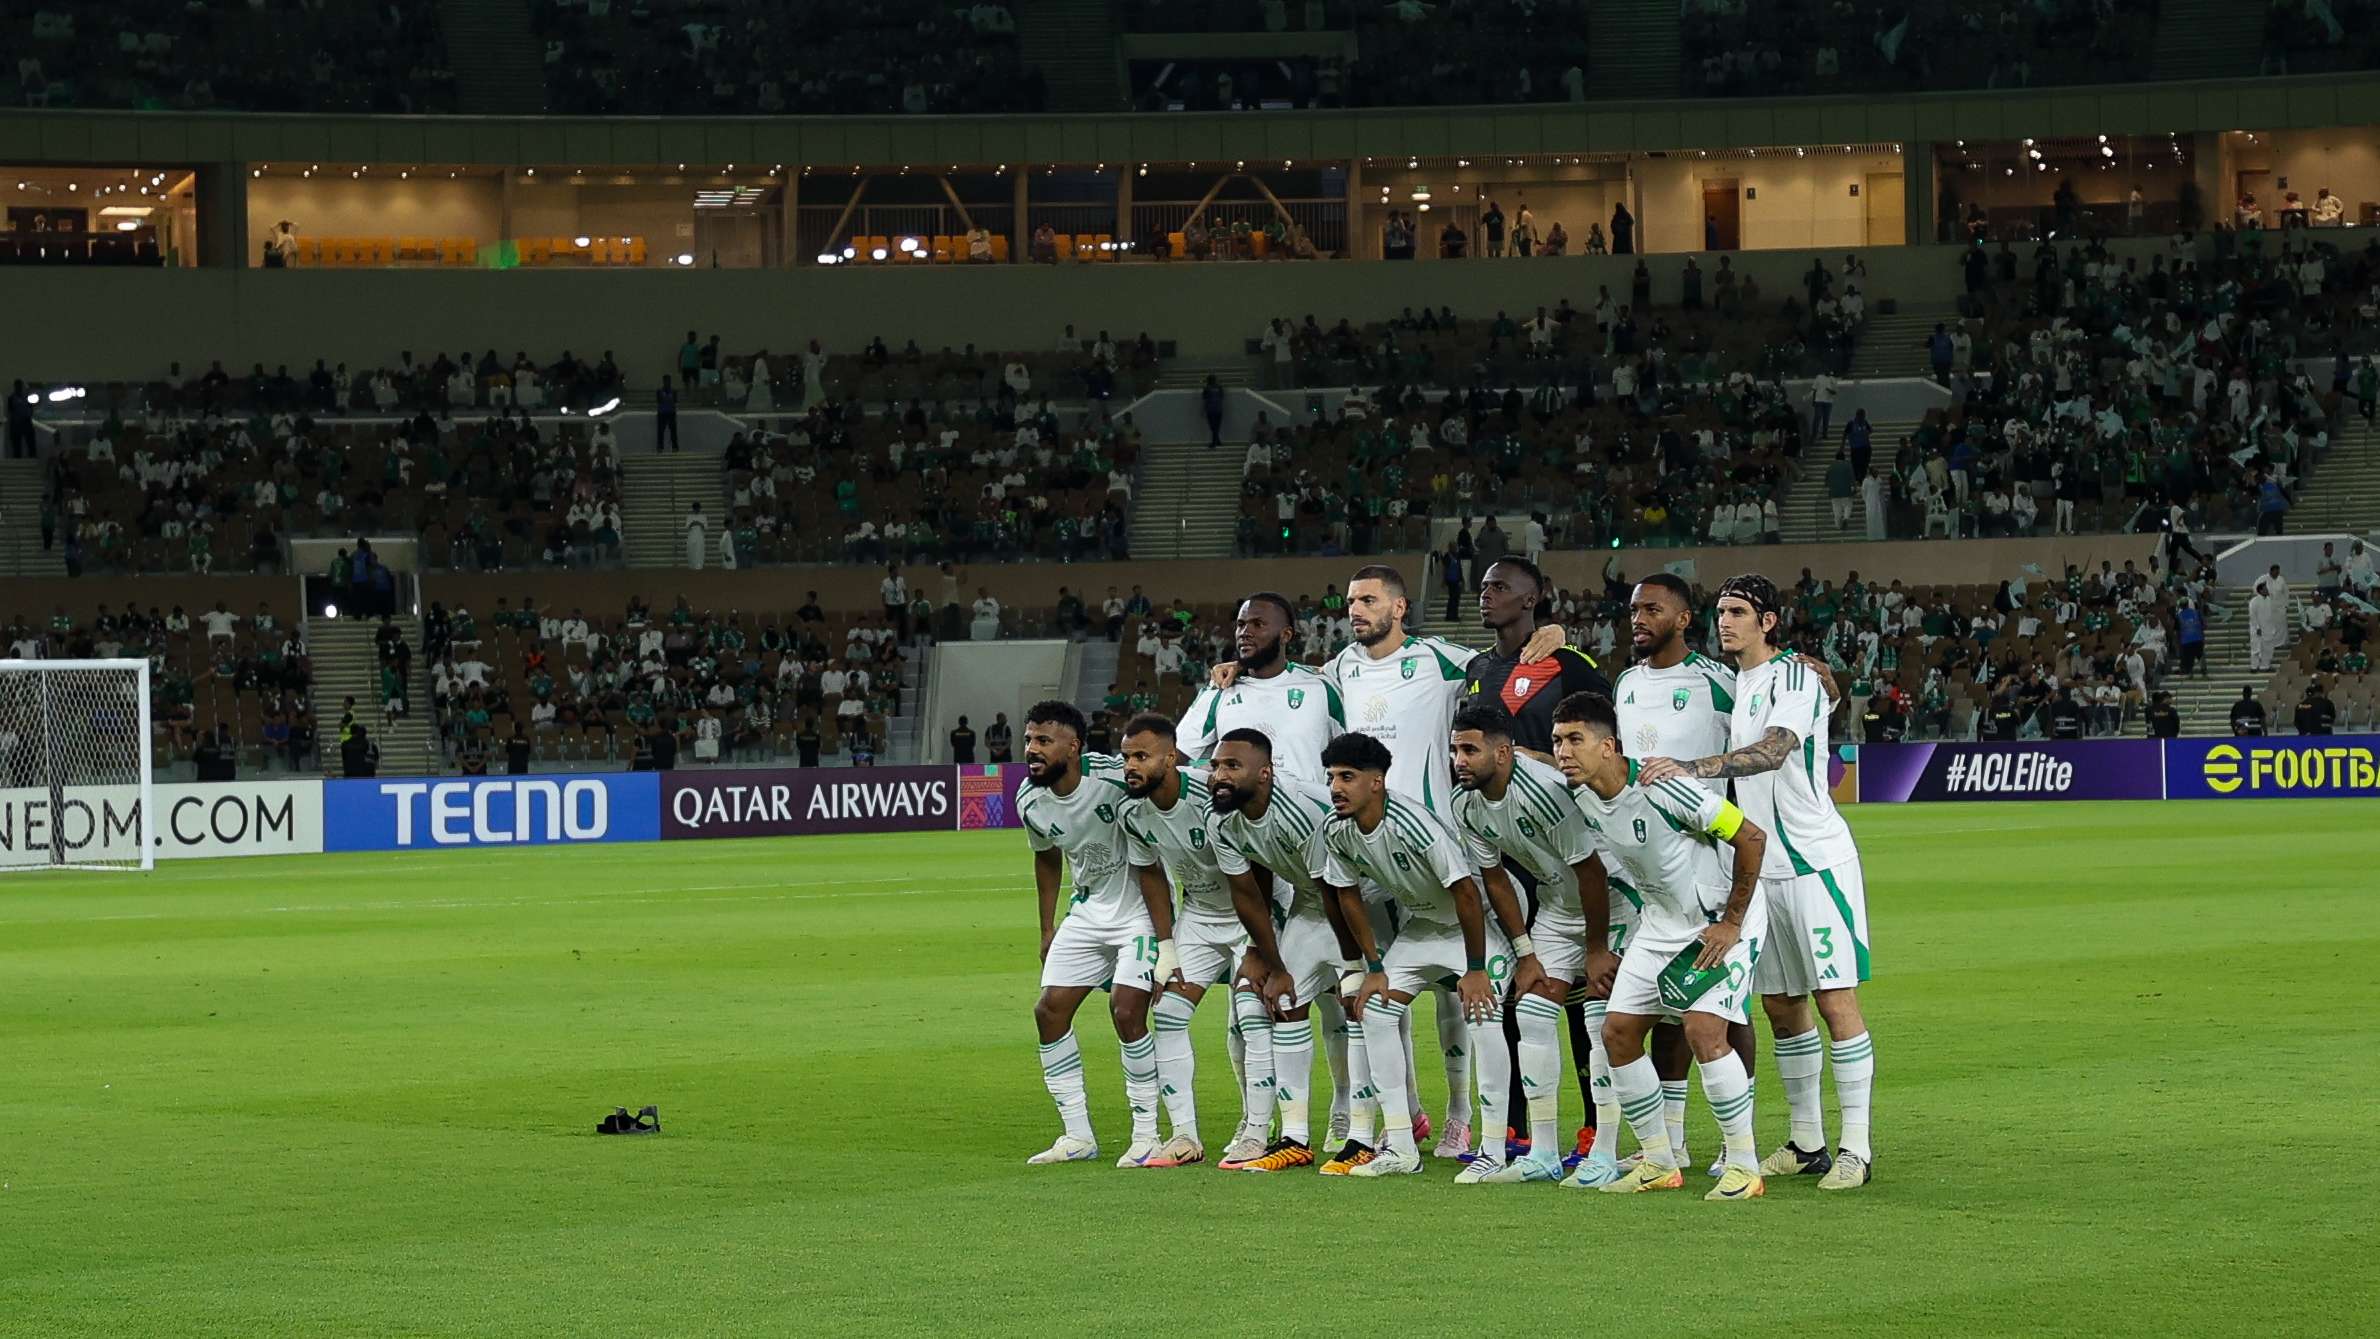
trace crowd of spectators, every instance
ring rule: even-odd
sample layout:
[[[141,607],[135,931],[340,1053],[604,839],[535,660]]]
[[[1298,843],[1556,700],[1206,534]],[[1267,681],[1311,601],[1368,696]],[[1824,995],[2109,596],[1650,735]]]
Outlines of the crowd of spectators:
[[[579,115],[730,114],[942,114],[1040,111],[1045,97],[1042,75],[1020,62],[1013,15],[1004,4],[949,5],[932,0],[871,0],[849,5],[745,0],[540,0],[533,19],[543,42],[549,111]]]
[[[746,353],[725,351],[717,334],[701,340],[691,330],[675,353],[673,386],[682,404],[719,406],[755,414],[805,410],[828,401],[886,404],[914,401],[1013,403],[1043,398],[1099,404],[1136,398],[1155,387],[1163,346],[1146,331],[1119,341],[1106,329],[1081,334],[1069,323],[1048,350],[980,350],[973,344],[928,353],[912,339],[897,349],[875,336],[853,353],[827,352],[816,339],[791,353],[761,349]]]
[[[2295,600],[2284,581],[2268,577],[2264,594],[2279,635],[2268,654],[2275,673],[2262,694],[2248,693],[2234,709],[2235,718],[2247,703],[2255,703],[2262,733],[2281,733],[2285,724],[2301,735],[2380,729],[2380,679],[2372,675],[2372,641],[2380,629],[2380,578],[2371,547],[2360,540],[2324,544],[2313,583],[2301,601]]]
[[[1828,459],[1849,459],[1851,480],[1866,479],[1865,454],[1891,450],[1884,530],[1893,537],[2147,530],[2188,537],[2200,529],[2244,529],[2281,534],[2296,490],[2329,454],[2334,417],[2380,400],[2380,374],[2370,352],[2380,345],[2380,242],[2345,250],[2319,230],[2217,232],[2211,244],[2177,234],[2164,254],[2118,259],[2101,244],[2039,245],[2027,259],[2008,244],[1965,251],[1962,317],[1939,325],[1928,339],[1927,365],[1957,398],[1901,443],[1833,443]]]
[[[151,605],[145,612],[129,600],[118,610],[101,605],[81,616],[58,604],[47,618],[15,612],[0,635],[9,659],[148,659],[151,674],[152,756],[157,769],[194,762],[205,779],[231,779],[237,769],[301,771],[315,748],[312,668],[300,622],[290,609],[265,600],[252,611],[233,611],[220,599],[205,609]]]
[[[438,22],[438,6],[427,4],[337,5],[314,0],[126,0],[97,10],[49,0],[11,12],[30,19],[9,59],[0,62],[0,105],[168,110],[230,109],[271,112],[412,114],[454,111],[454,83]]]
[[[888,746],[889,723],[901,710],[905,660],[912,639],[885,617],[825,611],[813,591],[800,605],[780,611],[696,610],[681,596],[664,612],[635,597],[615,616],[500,599],[484,621],[466,608],[433,603],[424,620],[424,656],[439,740],[447,762],[466,774],[583,762],[625,763],[639,771],[728,762],[873,762]]]
[[[1363,0],[1134,0],[1116,7],[1121,25],[1128,32],[1171,33],[1241,32],[1319,32],[1345,30]]]
[[[1389,0],[1358,8],[1358,60],[1345,79],[1349,104],[1362,106],[1499,104],[1585,101],[1590,4],[1584,0]]]
[[[1988,0],[1976,5],[1937,0],[1863,8],[1844,0],[1788,0],[1756,4],[1746,0],[1685,0],[1681,20],[1681,66],[1685,96],[1858,94],[2112,82],[2147,78],[2154,45],[2155,0]]]
[[[2380,4],[2372,0],[2272,0],[2267,9],[2260,74],[2301,74],[2380,68]]]

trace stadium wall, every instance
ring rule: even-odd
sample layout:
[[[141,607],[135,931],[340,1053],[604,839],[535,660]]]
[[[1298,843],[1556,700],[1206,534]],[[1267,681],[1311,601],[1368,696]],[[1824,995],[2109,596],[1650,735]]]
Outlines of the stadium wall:
[[[1063,327],[1174,339],[1186,358],[1237,356],[1273,315],[1368,322],[1428,304],[1476,318],[1504,309],[1518,318],[1563,299],[1589,308],[1600,285],[1626,296],[1637,256],[1572,256],[1497,263],[1320,262],[732,270],[478,270],[14,269],[8,279],[17,311],[100,314],[87,319],[12,322],[0,331],[0,366],[31,381],[138,380],[160,377],[177,361],[192,375],[216,358],[235,371],[257,362],[303,369],[316,358],[363,367],[391,362],[398,351],[526,350],[543,359],[566,349],[588,359],[610,349],[640,389],[671,370],[684,329],[719,335],[728,350],[793,349],[813,338],[830,348],[852,348],[878,335],[896,347],[1048,348]],[[1862,247],[1871,299],[1947,303],[1960,289],[1956,246]],[[1795,294],[1815,250],[1733,252],[1732,266],[1755,279],[1770,302]],[[1684,255],[1651,255],[1655,303],[1675,305]],[[2110,244],[2119,255],[2157,255],[2161,240],[2128,238]],[[1822,247],[1831,266],[1851,247]]]
[[[160,859],[878,833],[912,833],[1016,827],[1013,796],[1025,773],[1014,764],[812,769],[740,769],[515,777],[253,781],[155,786]],[[1843,747],[1829,770],[1837,802],[2050,801],[2189,799],[2217,801],[2304,798],[2380,798],[2380,734],[2351,736],[1871,744]],[[137,830],[137,797],[130,786],[76,787],[61,807],[46,789],[0,790],[0,870],[38,868],[60,816],[75,848],[121,845],[121,834]]]
[[[1598,588],[1606,562],[1616,554],[1630,576],[1687,563],[1699,581],[1753,570],[1787,582],[1807,567],[1820,579],[1840,581],[1855,570],[1866,580],[1923,584],[1967,584],[2008,579],[2030,563],[2055,576],[2069,563],[2091,570],[2100,562],[2146,564],[2159,542],[2150,534],[2050,538],[1858,542],[1764,546],[1717,546],[1548,553],[1543,565],[1565,589]],[[499,597],[514,602],[530,596],[540,608],[616,612],[634,595],[664,610],[682,595],[698,610],[790,611],[813,589],[826,609],[868,612],[879,610],[881,569],[864,563],[722,570],[638,569],[586,571],[430,572],[423,577],[424,597],[486,617]],[[1063,585],[1095,606],[1110,584],[1125,592],[1139,584],[1152,601],[1227,602],[1261,588],[1316,596],[1366,562],[1386,562],[1402,571],[1416,600],[1443,606],[1424,553],[1332,557],[1297,557],[1196,561],[1146,560],[1069,564],[1031,563],[969,565],[962,574],[962,595],[969,603],[980,585],[1008,606],[1052,607]],[[281,609],[295,593],[291,576],[185,576],[98,576],[13,579],[0,594],[0,620],[21,612],[32,622],[59,606],[79,618],[102,607],[179,605],[194,614],[221,599],[244,616],[262,599]],[[912,583],[938,599],[935,581],[912,574]]]

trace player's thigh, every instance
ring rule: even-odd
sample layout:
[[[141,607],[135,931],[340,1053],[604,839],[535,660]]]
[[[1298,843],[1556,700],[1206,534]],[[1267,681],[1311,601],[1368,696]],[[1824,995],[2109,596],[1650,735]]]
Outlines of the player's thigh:
[[[1180,971],[1185,982],[1201,988],[1228,981],[1241,960],[1245,946],[1245,932],[1234,922],[1228,929],[1198,922],[1187,922],[1177,929],[1177,953]]]
[[[1856,858],[1797,880],[1797,907],[1803,931],[1809,944],[1814,989],[1822,991],[1852,987],[1871,979],[1870,930],[1865,904],[1863,873]]]
[[[1434,986],[1450,985],[1469,970],[1469,959],[1460,929],[1426,922],[1408,922],[1384,960],[1392,991],[1416,993]],[[1513,964],[1510,945],[1498,928],[1490,927],[1484,941],[1483,964],[1494,997],[1501,1000],[1510,980]]]
[[[1585,973],[1585,957],[1582,926],[1576,922],[1558,921],[1542,911],[1531,933],[1540,966],[1547,979],[1570,985],[1582,981]]]
[[[1285,970],[1291,979],[1294,996],[1293,1007],[1301,1007],[1335,995],[1347,966],[1340,958],[1337,937],[1327,921],[1319,917],[1292,917],[1277,933],[1277,942]]]
[[[1146,926],[1094,927],[1070,919],[1059,927],[1043,965],[1042,986],[1107,986],[1153,993],[1155,987],[1156,939]]]
[[[1687,941],[1684,937],[1646,933],[1640,928],[1622,954],[1607,1004],[1607,1013],[1659,1018],[1670,1012],[1661,999],[1659,977],[1662,970]]]
[[[1805,933],[1796,879],[1762,879],[1754,899],[1765,917],[1765,931],[1756,947],[1752,984],[1755,992],[1762,995],[1802,996],[1812,992],[1818,971],[1813,953],[1812,937]]]

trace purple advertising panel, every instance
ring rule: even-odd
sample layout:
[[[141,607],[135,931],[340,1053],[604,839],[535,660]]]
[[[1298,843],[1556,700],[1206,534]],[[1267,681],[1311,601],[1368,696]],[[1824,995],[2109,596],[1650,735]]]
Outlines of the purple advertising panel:
[[[661,815],[663,839],[681,839],[953,830],[956,824],[959,791],[950,766],[777,769],[724,769],[713,771],[670,771],[663,775]]]
[[[2233,799],[2296,797],[2380,797],[2380,735],[2173,739],[2167,749],[2169,794],[2174,798]]]
[[[960,811],[958,825],[961,830],[1019,829],[1023,824],[1014,801],[1015,795],[1026,774],[1023,763],[964,765],[957,767]]]
[[[2155,740],[2105,739],[2097,740],[2047,740],[2000,743],[1942,742],[1862,745],[1858,754],[1858,786],[1862,803],[1991,800],[2130,800],[2163,798],[2164,770],[2162,744]]]

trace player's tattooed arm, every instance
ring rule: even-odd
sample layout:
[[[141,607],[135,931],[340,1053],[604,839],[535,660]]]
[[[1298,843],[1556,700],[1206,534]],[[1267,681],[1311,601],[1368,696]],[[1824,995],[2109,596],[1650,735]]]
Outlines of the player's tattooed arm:
[[[1639,771],[1638,780],[1646,784],[1681,776],[1707,780],[1744,777],[1773,771],[1782,765],[1802,741],[1791,731],[1779,726],[1771,726],[1762,738],[1747,746],[1730,752],[1682,763],[1672,759],[1654,758],[1645,761]]]

